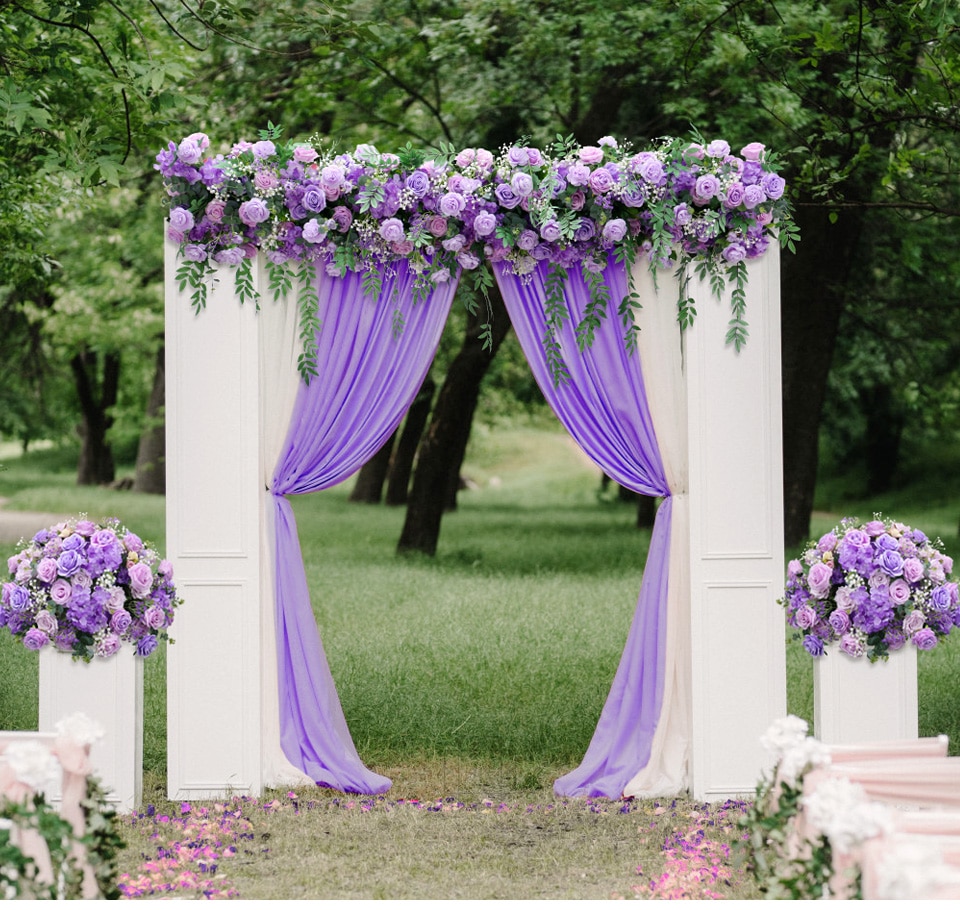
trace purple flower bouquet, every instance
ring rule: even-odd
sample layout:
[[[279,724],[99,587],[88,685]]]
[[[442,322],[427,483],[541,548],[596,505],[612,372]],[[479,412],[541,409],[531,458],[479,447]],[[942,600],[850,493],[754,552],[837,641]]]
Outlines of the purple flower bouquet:
[[[810,545],[800,558],[789,561],[785,594],[778,602],[786,609],[788,623],[795,628],[806,650],[814,657],[822,656],[827,646],[839,641],[839,649],[855,659],[866,655],[871,662],[887,659],[889,654],[910,642],[920,650],[930,650],[956,626],[960,625],[960,600],[957,583],[948,579],[953,569],[953,560],[940,552],[922,531],[878,516],[861,526],[851,517]]]
[[[141,658],[150,655],[167,635],[179,602],[173,582],[173,565],[113,518],[100,525],[81,517],[39,531],[19,552],[7,560],[11,580],[3,583],[0,599],[0,627],[5,627],[29,649],[38,651],[49,646],[85,662],[114,655],[127,641]]]

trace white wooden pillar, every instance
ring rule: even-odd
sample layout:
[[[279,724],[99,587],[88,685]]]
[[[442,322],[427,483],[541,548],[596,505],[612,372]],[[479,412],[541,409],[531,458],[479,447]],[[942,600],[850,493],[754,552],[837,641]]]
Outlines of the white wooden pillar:
[[[175,642],[167,648],[168,793],[171,799],[213,798],[228,793],[258,795],[261,791],[261,664],[263,659],[260,629],[262,469],[260,458],[260,389],[259,322],[253,304],[240,305],[234,294],[233,269],[221,269],[220,279],[209,290],[206,310],[195,317],[190,306],[190,288],[181,293],[175,280],[177,247],[166,243],[166,311],[167,553],[175,567],[175,584],[184,602],[170,631]]]
[[[746,314],[750,336],[739,354],[723,343],[730,316],[728,296],[720,303],[704,285],[695,290],[697,313],[695,325],[684,334],[687,397],[690,523],[690,658],[692,755],[692,789],[695,798],[712,801],[752,792],[768,760],[758,741],[772,721],[786,715],[785,631],[783,613],[776,603],[784,584],[782,468],[779,250],[773,247],[762,257],[750,263]]]

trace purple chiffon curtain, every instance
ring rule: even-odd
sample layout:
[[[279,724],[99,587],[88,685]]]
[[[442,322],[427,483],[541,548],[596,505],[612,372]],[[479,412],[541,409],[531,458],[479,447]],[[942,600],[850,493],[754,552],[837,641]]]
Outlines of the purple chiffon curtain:
[[[550,266],[542,261],[531,276],[514,276],[501,262],[495,265],[495,274],[515,330],[538,384],[558,417],[584,451],[616,482],[641,494],[665,497],[657,513],[638,601],[625,649],[595,732],[581,765],[554,783],[557,795],[619,798],[629,781],[649,762],[663,697],[671,500],[648,407],[638,353],[627,353],[622,324],[615,309],[629,289],[626,267],[610,258],[603,274],[612,304],[589,349],[579,352],[574,331],[592,295],[577,266],[570,269],[564,292],[570,316],[558,337],[570,380],[555,388],[543,348],[546,325],[544,312],[545,280]]]
[[[281,746],[289,761],[322,786],[363,794],[382,793],[391,786],[390,780],[364,767],[349,732],[321,642],[311,606],[295,519],[287,496],[325,489],[342,482],[369,460],[395,430],[424,379],[434,356],[456,287],[456,280],[438,285],[425,301],[412,305],[413,272],[403,260],[384,273],[381,291],[376,301],[363,294],[362,276],[354,271],[337,278],[317,269],[320,324],[317,358],[319,373],[308,386],[301,383],[290,425],[271,486],[275,505],[276,608]],[[407,321],[399,336],[393,331],[394,312],[399,307]]]

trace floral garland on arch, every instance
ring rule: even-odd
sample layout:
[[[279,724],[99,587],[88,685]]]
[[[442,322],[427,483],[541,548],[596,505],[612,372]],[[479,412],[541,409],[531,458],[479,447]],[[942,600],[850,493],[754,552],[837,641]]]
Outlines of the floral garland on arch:
[[[577,330],[580,345],[588,346],[611,301],[601,275],[611,253],[630,266],[642,254],[654,269],[680,269],[679,323],[687,328],[697,315],[687,291],[688,269],[707,279],[718,297],[730,281],[732,316],[725,341],[739,351],[749,335],[745,315],[746,261],[762,255],[774,237],[791,250],[799,238],[774,155],[754,141],[734,156],[727,141],[667,138],[640,152],[607,136],[591,147],[560,137],[545,150],[519,142],[495,154],[485,149],[444,147],[427,152],[408,147],[388,154],[366,144],[346,153],[320,147],[319,139],[280,142],[280,130],[271,124],[257,142],[237,142],[227,154],[205,158],[211,140],[196,132],[160,151],[156,160],[169,198],[168,237],[181,246],[180,288],[191,287],[194,309],[203,309],[214,262],[237,267],[236,286],[240,300],[257,300],[250,265],[259,250],[265,254],[273,297],[289,292],[297,278],[304,354],[298,366],[305,379],[316,374],[314,336],[318,327],[310,299],[310,268],[319,262],[334,276],[349,270],[364,272],[366,291],[377,293],[385,266],[406,259],[417,275],[415,297],[422,300],[432,286],[465,272],[483,293],[493,284],[487,262],[507,262],[515,275],[528,275],[544,259],[553,266],[547,284],[548,352],[556,381],[563,380],[563,365],[550,343],[566,316],[561,289],[569,268],[579,267],[594,297]],[[632,290],[616,307],[632,347],[634,340],[633,308],[640,304]]]

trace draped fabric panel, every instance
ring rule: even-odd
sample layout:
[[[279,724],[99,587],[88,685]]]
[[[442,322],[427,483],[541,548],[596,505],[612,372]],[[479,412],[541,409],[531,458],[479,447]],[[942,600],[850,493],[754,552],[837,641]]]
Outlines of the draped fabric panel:
[[[317,361],[320,374],[309,385],[301,384],[271,486],[274,502],[277,649],[281,746],[289,761],[320,785],[351,792],[380,793],[390,788],[390,780],[367,769],[359,758],[343,714],[312,611],[294,514],[287,496],[330,488],[356,472],[382,445],[398,425],[426,375],[435,352],[456,287],[455,280],[437,286],[426,300],[412,306],[414,274],[405,260],[387,269],[376,301],[363,293],[362,275],[354,272],[335,278],[318,269],[319,329]],[[394,316],[398,308],[407,320],[399,334],[394,329]]]
[[[663,702],[666,650],[671,528],[673,503],[646,397],[639,355],[626,352],[623,328],[614,308],[629,290],[626,267],[610,258],[604,272],[612,309],[596,332],[593,344],[582,352],[577,349],[575,330],[592,296],[578,269],[571,269],[564,287],[569,316],[558,338],[570,380],[555,388],[542,344],[547,324],[544,313],[545,285],[549,264],[541,262],[531,276],[513,276],[503,264],[495,264],[495,274],[523,350],[540,387],[555,413],[583,450],[616,482],[641,494],[665,497],[657,513],[638,602],[625,649],[595,732],[581,765],[554,783],[557,795],[619,798],[632,778],[649,762]]]

